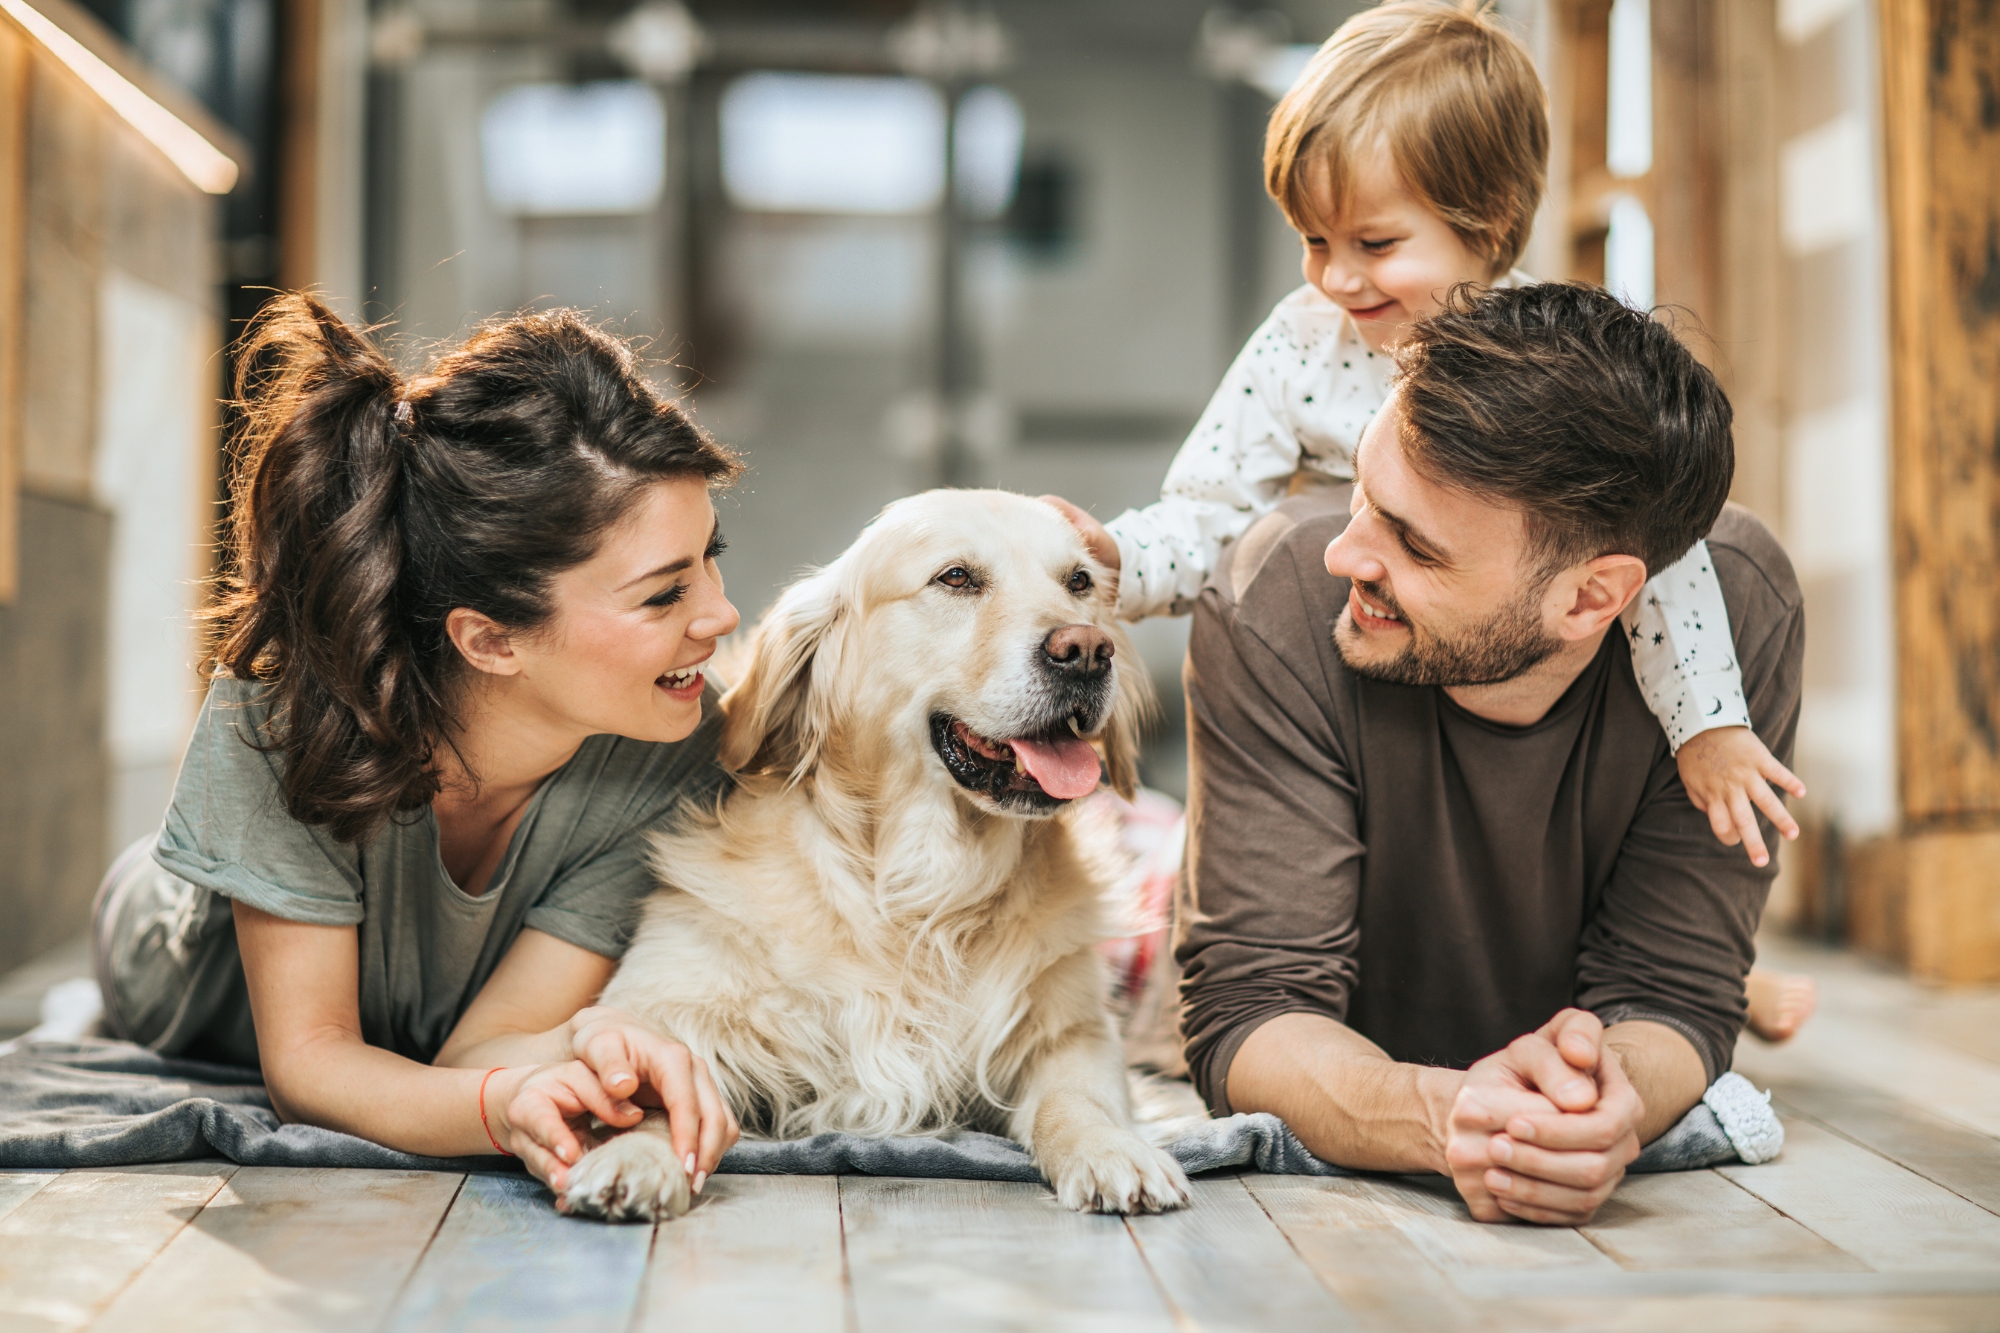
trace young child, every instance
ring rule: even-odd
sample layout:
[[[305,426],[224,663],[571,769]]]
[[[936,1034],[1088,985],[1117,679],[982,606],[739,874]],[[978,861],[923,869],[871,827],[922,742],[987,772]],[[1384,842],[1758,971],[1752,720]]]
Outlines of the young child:
[[[1266,187],[1303,238],[1305,285],[1282,300],[1242,350],[1169,470],[1159,502],[1103,523],[1055,496],[1103,564],[1119,572],[1120,614],[1129,619],[1187,612],[1222,549],[1290,493],[1312,485],[1351,482],[1354,448],[1389,391],[1393,347],[1408,324],[1431,313],[1460,282],[1507,286],[1534,281],[1512,267],[1525,246],[1544,185],[1548,147],[1544,89],[1524,48],[1488,18],[1428,0],[1400,0],[1353,17],[1329,39],[1272,114],[1265,147]],[[1771,784],[1803,797],[1805,787],[1751,732],[1727,612],[1704,542],[1656,574],[1622,619],[1639,685],[1671,742],[1686,790],[1725,846],[1742,843],[1756,866],[1770,861],[1753,811],[1760,808],[1788,840],[1799,832]],[[1750,1028],[1770,1041],[1788,1038],[1812,1011],[1811,980],[1757,971],[1749,979]]]

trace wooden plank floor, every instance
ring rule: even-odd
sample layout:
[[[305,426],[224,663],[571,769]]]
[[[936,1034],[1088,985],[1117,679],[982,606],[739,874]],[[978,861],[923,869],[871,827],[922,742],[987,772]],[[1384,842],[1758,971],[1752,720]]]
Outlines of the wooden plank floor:
[[[1223,1176],[1198,1180],[1192,1209],[1130,1220],[1069,1214],[1037,1186],[866,1178],[718,1177],[690,1216],[659,1227],[607,1227],[556,1216],[541,1188],[515,1177],[249,1168],[206,1162],[116,1170],[0,1173],[0,1333],[16,1330],[645,1330],[775,1330],[781,1333],[904,1333],[908,1330],[1684,1330],[2000,1330],[2000,1045],[1986,1019],[2000,1020],[2000,995],[1928,992],[1839,955],[1774,943],[1766,959],[1820,978],[1823,1013],[1788,1047],[1741,1046],[1737,1068],[1775,1092],[1789,1140],[1777,1163],[1630,1180],[1590,1227],[1573,1230],[1473,1224],[1441,1179]]]

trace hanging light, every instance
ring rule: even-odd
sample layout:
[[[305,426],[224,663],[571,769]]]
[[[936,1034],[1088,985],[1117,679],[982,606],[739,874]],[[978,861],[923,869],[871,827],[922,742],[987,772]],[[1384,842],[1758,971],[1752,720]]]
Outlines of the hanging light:
[[[224,195],[233,189],[240,173],[236,162],[67,32],[22,0],[0,0],[0,10],[22,27],[134,129],[157,148],[198,188],[209,194]]]

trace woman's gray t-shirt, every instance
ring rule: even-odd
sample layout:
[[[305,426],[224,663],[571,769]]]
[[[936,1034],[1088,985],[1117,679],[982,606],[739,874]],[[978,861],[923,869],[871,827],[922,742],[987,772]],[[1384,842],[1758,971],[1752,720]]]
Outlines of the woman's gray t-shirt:
[[[268,747],[263,686],[219,678],[200,713],[153,858],[182,889],[156,882],[126,914],[141,918],[113,931],[117,1008],[132,1036],[162,1049],[196,1049],[246,1062],[256,1055],[230,913],[218,894],[292,921],[358,928],[360,1021],[366,1042],[425,1062],[433,1057],[522,929],[536,929],[608,958],[623,956],[641,899],[651,890],[647,833],[686,802],[711,800],[725,778],[713,759],[720,719],[711,690],[699,729],[678,744],[595,735],[534,794],[484,892],[473,897],[456,886],[442,865],[436,819],[428,807],[401,817],[362,845],[345,844],[286,812],[280,787],[282,753]]]

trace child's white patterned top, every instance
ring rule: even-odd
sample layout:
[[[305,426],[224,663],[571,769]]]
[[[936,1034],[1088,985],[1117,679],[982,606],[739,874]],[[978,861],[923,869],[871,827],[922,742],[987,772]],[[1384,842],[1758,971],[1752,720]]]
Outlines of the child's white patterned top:
[[[1119,614],[1128,619],[1188,612],[1224,546],[1285,498],[1300,473],[1351,482],[1353,457],[1364,429],[1386,400],[1394,370],[1391,356],[1370,349],[1342,307],[1308,284],[1282,299],[1242,349],[1169,469],[1159,502],[1121,514],[1106,524],[1121,551]],[[1676,750],[1687,737],[1716,726],[1749,725],[1727,613],[1704,543],[1697,543],[1682,560],[1656,576],[1622,617],[1640,687]],[[1534,279],[1515,270],[1495,286],[1525,285]]]
[[[1653,577],[1619,619],[1629,640],[1634,674],[1649,707],[1660,721],[1675,752],[1691,736],[1716,727],[1751,726],[1727,611],[1705,541],[1696,543],[1679,561]]]
[[[1353,479],[1352,460],[1363,431],[1386,399],[1394,361],[1368,347],[1345,310],[1311,285],[1303,285],[1282,300],[1244,346],[1170,467],[1158,503],[1123,513],[1107,524],[1121,551],[1119,614],[1128,619],[1188,612],[1223,548],[1284,498],[1294,476],[1303,469],[1341,482]]]

